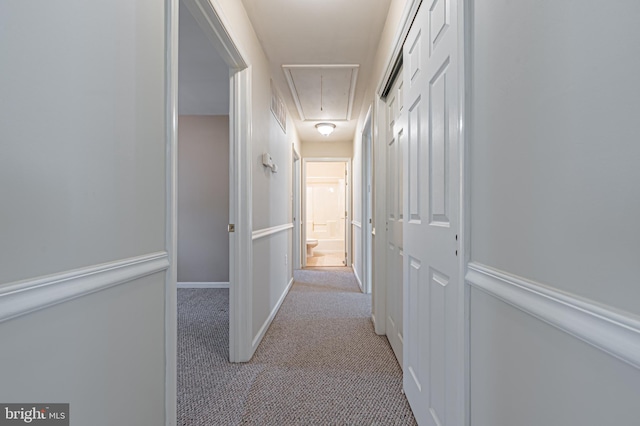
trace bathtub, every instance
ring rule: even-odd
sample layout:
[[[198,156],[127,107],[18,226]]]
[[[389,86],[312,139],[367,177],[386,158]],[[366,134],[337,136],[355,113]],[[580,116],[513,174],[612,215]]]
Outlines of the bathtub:
[[[345,241],[342,239],[318,239],[318,246],[314,249],[314,253],[320,254],[345,253]]]

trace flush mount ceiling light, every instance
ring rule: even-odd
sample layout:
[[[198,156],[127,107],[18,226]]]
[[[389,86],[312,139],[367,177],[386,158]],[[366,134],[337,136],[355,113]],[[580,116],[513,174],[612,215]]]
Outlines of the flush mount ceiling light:
[[[330,123],[319,123],[315,125],[315,126],[319,133],[323,135],[323,136],[327,136],[331,134],[334,130],[336,126],[334,124]]]

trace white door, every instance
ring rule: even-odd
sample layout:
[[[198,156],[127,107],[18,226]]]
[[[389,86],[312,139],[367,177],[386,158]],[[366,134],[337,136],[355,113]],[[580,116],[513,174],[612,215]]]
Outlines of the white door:
[[[296,147],[292,147],[293,164],[292,165],[293,174],[292,191],[292,221],[294,225],[293,232],[292,263],[292,269],[301,269],[301,246],[306,248],[306,244],[301,244],[300,213],[300,163],[300,157],[295,148]]]
[[[362,223],[363,279],[363,290],[366,294],[371,292],[372,263],[372,220],[373,216],[372,193],[372,131],[371,108],[364,125],[362,144],[363,144],[362,167],[363,171],[362,188],[363,199],[362,208]]]
[[[459,226],[459,180],[458,93],[459,87],[457,61],[458,48],[457,9],[455,0],[431,0],[423,2],[404,45],[405,112],[407,119],[407,151],[404,177],[407,194],[404,205],[405,216],[404,239],[405,338],[404,367],[404,386],[407,397],[419,424],[424,425],[457,425],[463,420],[456,401],[461,396],[457,388],[458,346],[458,326],[462,313],[459,308],[458,290],[459,282],[457,243]]]
[[[403,221],[402,201],[403,197],[403,140],[405,136],[404,121],[404,112],[402,100],[402,92],[403,88],[402,73],[400,73],[393,86],[387,98],[387,121],[388,125],[386,153],[387,199],[387,216],[386,220],[387,232],[387,304],[386,311],[387,317],[386,334],[401,367],[403,364]]]
[[[348,176],[348,171],[347,164],[345,161],[344,166],[344,185],[342,185],[343,195],[342,199],[344,203],[341,206],[341,208],[344,212],[344,222],[343,240],[344,242],[343,249],[344,256],[343,265],[348,267],[347,245],[349,234],[351,227],[349,222],[349,218],[347,210],[347,206],[349,205]]]

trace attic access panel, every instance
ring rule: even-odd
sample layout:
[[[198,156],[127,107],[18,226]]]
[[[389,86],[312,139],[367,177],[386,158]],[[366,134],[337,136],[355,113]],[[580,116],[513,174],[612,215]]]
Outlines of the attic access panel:
[[[301,120],[306,121],[347,121],[351,118],[359,65],[283,65],[284,72]]]

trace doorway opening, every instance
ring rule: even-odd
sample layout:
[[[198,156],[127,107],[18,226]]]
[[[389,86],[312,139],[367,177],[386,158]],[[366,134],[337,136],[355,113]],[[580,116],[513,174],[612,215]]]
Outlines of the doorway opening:
[[[190,257],[178,259],[185,250],[180,238],[185,235],[178,211],[181,198],[188,196],[190,191],[197,192],[191,198],[197,204],[203,200],[198,193],[204,185],[183,185],[180,180],[180,169],[188,171],[195,163],[207,174],[216,173],[215,177],[201,175],[202,180],[220,179],[223,184],[217,185],[224,207],[216,209],[215,220],[211,210],[192,209],[210,229],[206,232],[216,233],[215,246],[208,254],[209,258],[219,258],[217,271],[225,269],[228,279],[198,276],[196,281],[184,277],[182,273],[179,281],[207,283],[214,287],[228,287],[229,350],[227,355],[230,362],[244,362],[251,356],[251,304],[247,288],[252,281],[251,254],[251,189],[247,182],[251,165],[250,151],[246,147],[251,146],[249,108],[251,96],[250,83],[250,70],[211,3],[206,0],[180,0],[173,3],[168,28],[170,44],[167,55],[168,89],[168,123],[169,155],[167,163],[171,176],[167,183],[167,235],[171,261],[167,290],[167,325],[170,331],[167,341],[167,378],[168,404],[174,404],[175,395],[176,297],[175,291],[179,266],[188,264]],[[185,147],[185,129],[195,139],[201,139],[201,143],[196,145],[193,163],[184,163],[179,157]],[[214,133],[218,148],[210,147]],[[206,160],[199,157],[200,149],[204,149]],[[209,151],[213,151],[218,158],[212,161]],[[194,121],[205,126],[190,126]],[[203,233],[199,233],[193,240],[201,239]],[[216,115],[218,124],[210,123]]]
[[[178,154],[177,198],[178,204],[177,279],[179,288],[229,288],[229,240],[227,230],[229,216],[229,68],[208,38],[184,3],[180,0],[179,13]]]
[[[307,160],[305,164],[304,193],[305,197],[304,205],[305,209],[304,221],[305,247],[304,254],[306,267],[323,266],[348,266],[348,215],[349,195],[347,178],[348,174],[348,161],[321,161]]]

